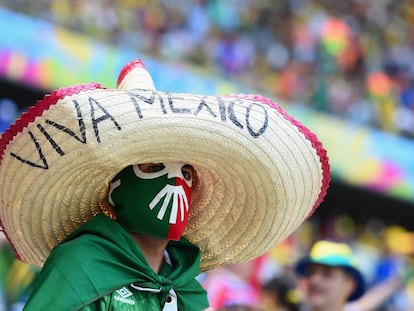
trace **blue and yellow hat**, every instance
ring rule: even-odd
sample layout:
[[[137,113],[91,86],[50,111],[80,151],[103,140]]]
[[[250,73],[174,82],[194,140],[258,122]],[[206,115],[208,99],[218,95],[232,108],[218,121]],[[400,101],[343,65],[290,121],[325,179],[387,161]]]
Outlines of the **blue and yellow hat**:
[[[348,271],[353,277],[357,285],[353,293],[349,296],[348,301],[352,301],[361,297],[365,290],[365,282],[362,273],[359,271],[350,247],[346,244],[329,241],[320,241],[315,243],[311,250],[310,254],[298,262],[295,267],[296,273],[302,276],[307,276],[307,267],[311,264],[317,264],[335,267],[341,267]]]

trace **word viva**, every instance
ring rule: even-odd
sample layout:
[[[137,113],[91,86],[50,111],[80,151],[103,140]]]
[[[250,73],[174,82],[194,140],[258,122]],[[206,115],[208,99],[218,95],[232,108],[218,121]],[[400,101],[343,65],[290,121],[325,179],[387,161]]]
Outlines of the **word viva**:
[[[169,114],[181,114],[206,117],[229,123],[239,129],[247,131],[250,136],[255,139],[264,134],[268,126],[268,106],[251,101],[247,101],[233,97],[218,97],[208,96],[202,97],[194,95],[184,95],[158,92],[142,93],[131,91],[127,93],[115,94],[122,105],[130,105],[130,113],[139,120],[146,118],[146,113],[150,113],[146,106],[151,105],[151,113],[156,112],[160,118]],[[122,118],[117,114],[119,109],[111,103],[112,97],[107,95],[100,98],[89,96],[80,97],[67,102],[55,104],[59,105],[73,105],[75,115],[71,116],[70,125],[44,117],[39,119],[37,123],[30,126],[30,130],[26,132],[36,151],[31,159],[26,158],[14,152],[10,152],[11,156],[27,165],[43,169],[49,169],[49,162],[44,152],[45,144],[49,144],[59,156],[65,156],[65,150],[58,142],[64,141],[68,138],[74,139],[81,144],[87,144],[90,137],[98,143],[103,143],[105,131],[122,131]],[[61,139],[63,134],[66,139]],[[56,108],[52,105],[50,109]],[[106,89],[101,92],[108,92]]]

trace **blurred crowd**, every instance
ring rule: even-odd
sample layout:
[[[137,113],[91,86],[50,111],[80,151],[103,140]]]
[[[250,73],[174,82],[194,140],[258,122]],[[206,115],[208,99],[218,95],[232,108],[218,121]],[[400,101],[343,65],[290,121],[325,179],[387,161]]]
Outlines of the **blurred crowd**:
[[[320,0],[231,0],[227,1],[211,0],[186,1],[182,0],[89,0],[32,1],[26,0],[0,1],[0,5],[33,16],[47,20],[118,46],[128,47],[167,61],[197,66],[201,70],[239,82],[278,99],[283,104],[300,104],[350,120],[414,138],[414,0],[356,0],[342,1]],[[225,304],[225,286],[246,289],[238,301],[256,303],[264,285],[275,277],[290,275],[292,263],[306,252],[314,241],[323,238],[337,239],[348,242],[357,251],[363,272],[372,285],[400,271],[407,265],[413,265],[414,253],[414,234],[399,227],[389,227],[377,219],[365,224],[356,224],[345,215],[320,223],[317,218],[310,219],[295,234],[264,256],[246,266],[224,267],[202,275],[200,279],[207,288],[210,278],[216,277],[216,288],[211,288],[211,299],[217,299],[217,306]],[[37,270],[14,260],[8,243],[3,243],[0,253],[0,287],[0,310],[19,310],[26,294],[27,287],[35,276]],[[413,310],[414,285],[412,281],[386,304],[383,310]],[[6,129],[17,115],[17,105],[5,99],[0,102],[0,133]],[[287,290],[291,302],[301,301],[294,287]]]
[[[373,309],[379,311],[408,311],[414,309],[414,278],[412,273],[414,266],[414,233],[406,230],[400,226],[387,225],[382,221],[374,218],[363,224],[358,224],[346,215],[337,215],[330,219],[320,219],[313,216],[292,235],[268,253],[251,261],[217,268],[202,275],[200,280],[207,290],[211,306],[217,308],[233,305],[246,305],[260,307],[262,311],[286,310],[291,311],[300,310],[305,297],[300,278],[296,275],[294,266],[302,258],[306,256],[314,243],[326,239],[343,242],[351,247],[355,256],[358,260],[357,264],[365,279],[368,290],[395,277],[403,277],[405,284],[397,290],[378,308]],[[239,308],[233,310],[251,310]],[[275,303],[279,308],[275,308]]]
[[[264,92],[276,98],[282,103],[301,104],[351,120],[414,138],[414,37],[414,2],[410,0],[357,0],[341,1],[319,0],[285,0],[275,1],[231,0],[227,1],[211,0],[188,1],[184,0],[123,0],[111,1],[90,0],[30,1],[26,0],[0,1],[0,5],[55,23],[115,45],[127,47],[171,62],[195,65],[202,70],[238,81],[260,92]]]

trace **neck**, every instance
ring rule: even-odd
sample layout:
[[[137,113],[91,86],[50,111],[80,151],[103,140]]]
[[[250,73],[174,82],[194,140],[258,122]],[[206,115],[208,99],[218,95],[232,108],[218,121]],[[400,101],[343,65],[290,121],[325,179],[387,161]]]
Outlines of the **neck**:
[[[130,232],[131,235],[141,249],[150,267],[158,274],[162,266],[164,257],[164,252],[168,243],[168,240],[166,240],[151,236],[141,233],[136,233]]]
[[[346,304],[340,303],[336,304],[338,305],[327,307],[320,307],[312,309],[312,311],[343,311],[344,305]]]

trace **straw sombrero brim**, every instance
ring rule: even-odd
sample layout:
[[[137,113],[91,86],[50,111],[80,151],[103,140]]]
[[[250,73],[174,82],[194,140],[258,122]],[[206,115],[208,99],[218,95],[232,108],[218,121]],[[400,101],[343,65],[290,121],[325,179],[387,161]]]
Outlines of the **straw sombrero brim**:
[[[78,85],[61,89],[47,96],[33,107],[2,135],[0,142],[0,215],[2,226],[19,259],[38,266],[42,265],[53,247],[71,232],[98,213],[114,214],[107,202],[108,182],[124,167],[136,163],[181,161],[193,165],[197,172],[197,181],[194,187],[191,210],[185,236],[202,249],[201,270],[208,270],[222,264],[245,261],[263,254],[289,235],[311,214],[325,196],[329,181],[329,165],[325,150],[312,132],[289,116],[277,105],[268,99],[259,96],[235,95],[221,97],[158,92],[154,90],[142,90],[127,78],[134,72],[133,67],[122,72],[123,89],[106,89],[97,84]]]

